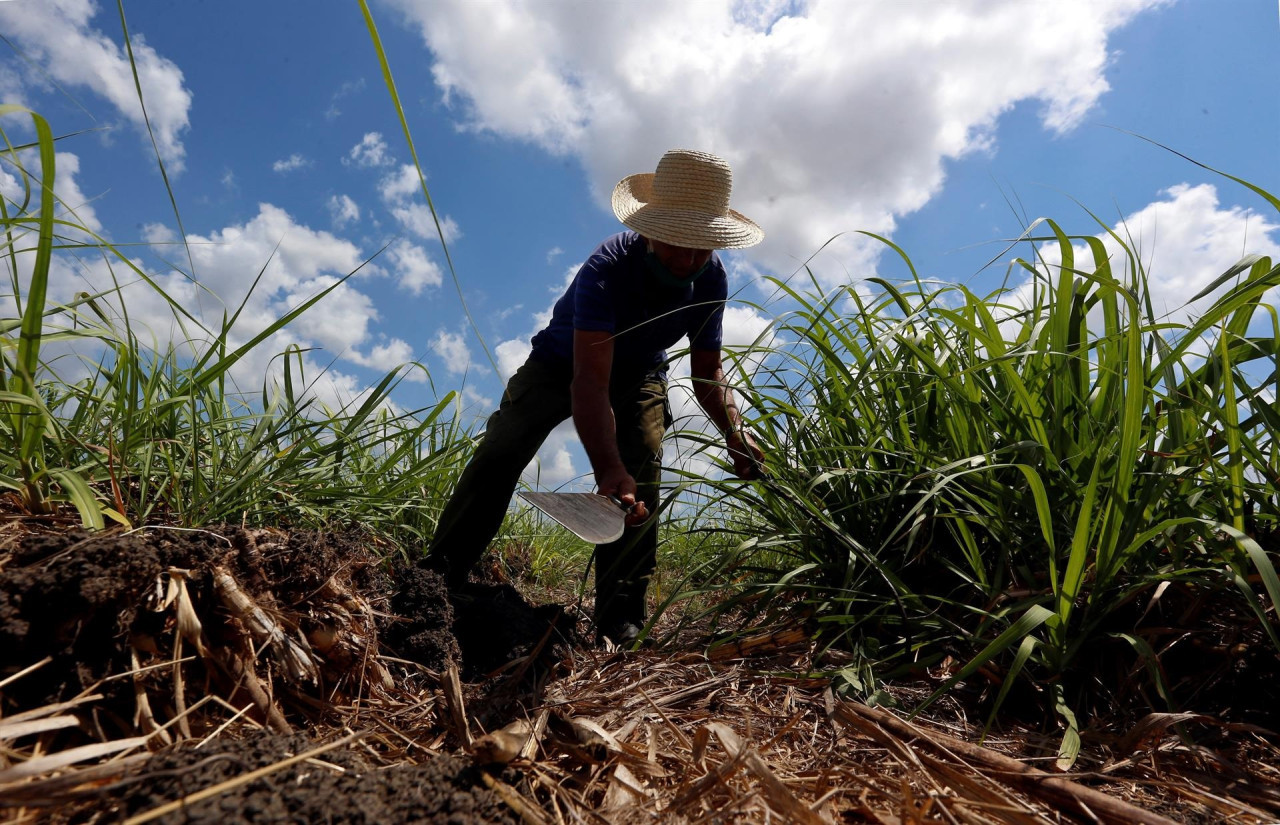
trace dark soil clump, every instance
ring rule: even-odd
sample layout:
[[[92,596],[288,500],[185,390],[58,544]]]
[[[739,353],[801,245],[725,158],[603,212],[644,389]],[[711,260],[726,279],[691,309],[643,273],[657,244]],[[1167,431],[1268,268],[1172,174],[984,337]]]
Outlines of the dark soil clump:
[[[295,691],[322,693],[333,702],[392,685],[392,678],[377,661],[382,634],[400,625],[389,604],[395,587],[382,550],[361,532],[290,531],[228,527],[203,530],[155,529],[126,534],[90,534],[78,531],[28,535],[0,554],[0,680],[49,656],[50,661],[0,692],[0,713],[64,701],[92,687],[132,715],[133,683],[118,678],[100,687],[100,681],[143,667],[173,659],[179,637],[174,589],[179,578],[192,611],[200,620],[199,637],[213,657],[199,656],[185,668],[187,685],[237,690],[243,678],[224,666],[234,658],[255,664],[265,684],[286,680]],[[416,637],[411,656],[437,668],[459,656],[451,634],[447,600],[438,593],[433,601],[444,609],[413,614]],[[228,581],[278,627],[276,647],[291,646],[312,662],[310,675],[287,672],[276,649],[262,656],[263,642],[251,618],[228,602]],[[168,688],[165,675],[152,671],[143,680],[162,695]],[[197,639],[189,638],[182,651],[192,653]]]
[[[545,654],[576,641],[575,623],[559,605],[533,607],[508,583],[474,582],[458,593],[450,593],[437,573],[407,564],[386,562],[387,554],[358,532],[292,531],[232,527],[206,530],[153,529],[131,533],[93,534],[77,531],[28,535],[0,557],[0,679],[50,656],[52,660],[3,692],[1,713],[65,700],[131,669],[173,659],[177,637],[172,593],[175,578],[181,578],[206,646],[231,651],[267,670],[257,674],[269,683],[279,677],[297,687],[298,679],[259,654],[264,641],[250,633],[249,621],[228,603],[226,588],[218,585],[227,577],[291,639],[308,640],[321,676],[319,685],[331,698],[366,694],[352,673],[367,672],[382,643],[395,655],[438,672],[458,663],[466,680],[482,680],[515,659]],[[226,676],[201,658],[189,666],[188,684],[228,681]],[[135,686],[119,678],[106,688],[128,702]],[[389,675],[380,672],[373,682],[388,685]]]
[[[559,604],[533,606],[510,584],[472,583],[452,596],[455,615],[453,629],[462,653],[465,678],[480,679],[514,659],[531,654],[541,644],[544,648],[573,642],[576,638],[575,622]]]
[[[453,631],[454,616],[445,579],[436,572],[412,565],[395,564],[391,573],[397,585],[391,600],[391,607],[397,618],[385,630],[385,639],[389,647],[404,658],[412,660],[434,670],[443,671],[449,664],[461,661],[461,652]]]
[[[0,548],[0,679],[28,670],[0,691],[0,718],[93,692],[101,695],[81,713],[80,725],[57,733],[56,749],[150,733],[156,753],[92,804],[57,812],[73,821],[122,819],[317,747],[319,740],[288,730],[330,730],[354,708],[426,707],[424,719],[400,718],[395,723],[438,737],[432,718],[434,680],[413,662],[437,672],[458,664],[468,680],[483,724],[500,724],[541,691],[574,634],[573,623],[559,606],[533,607],[510,585],[478,584],[452,595],[437,573],[386,560],[391,554],[363,533],[226,528],[202,530],[155,529],[129,533],[88,534],[81,531],[31,534]],[[346,746],[191,805],[160,822],[515,822],[508,807],[487,787],[477,767],[442,756],[417,764],[375,765],[356,747]],[[222,714],[195,714],[183,720],[185,740],[155,728],[209,694],[275,731],[237,739],[217,735],[196,751],[190,744],[213,733]]]
[[[389,646],[404,657],[441,671],[450,663],[459,664],[462,677],[468,681],[481,681],[514,660],[580,641],[574,620],[560,604],[533,606],[510,584],[497,580],[473,580],[451,592],[442,576],[426,567],[396,564],[391,573],[397,584],[390,603],[398,619],[385,633]]]
[[[0,572],[0,678],[47,656],[54,660],[32,677],[22,680],[4,695],[6,699],[29,705],[60,701],[92,685],[97,680],[128,669],[128,638],[146,618],[142,607],[158,578],[170,568],[205,568],[222,561],[233,552],[229,542],[205,531],[152,531],[128,535],[95,535],[78,531],[31,536],[17,546]]]
[[[319,762],[301,762],[155,820],[162,823],[209,823],[213,825],[248,822],[409,823],[517,823],[501,799],[483,784],[479,769],[444,755],[421,764],[377,768],[349,745],[318,755]],[[109,814],[123,820],[229,779],[316,748],[318,743],[305,737],[261,734],[242,740],[214,740],[202,749],[174,749],[154,756],[139,773],[127,778],[115,795],[119,805]]]

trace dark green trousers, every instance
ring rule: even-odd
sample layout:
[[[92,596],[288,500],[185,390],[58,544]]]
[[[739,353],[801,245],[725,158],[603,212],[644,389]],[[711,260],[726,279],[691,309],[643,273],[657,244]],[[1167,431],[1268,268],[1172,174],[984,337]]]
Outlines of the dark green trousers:
[[[462,584],[500,528],[520,475],[553,429],[572,415],[570,388],[572,367],[530,359],[510,378],[498,410],[489,417],[484,434],[443,511],[428,552],[427,564],[444,572],[452,587]],[[653,514],[658,508],[663,434],[671,422],[664,379],[654,373],[617,373],[611,381],[610,398],[615,418],[618,448],[625,467],[638,484],[637,496]],[[620,540],[596,547],[596,623],[599,628],[610,628],[627,621],[642,625],[645,617],[645,593],[656,562],[656,518],[650,518],[645,524],[627,528]]]

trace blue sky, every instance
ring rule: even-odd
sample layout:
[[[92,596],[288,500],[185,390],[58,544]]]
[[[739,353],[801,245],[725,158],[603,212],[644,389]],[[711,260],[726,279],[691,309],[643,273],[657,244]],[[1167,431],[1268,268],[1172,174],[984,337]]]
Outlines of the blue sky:
[[[758,302],[762,275],[786,276],[834,235],[812,266],[826,288],[902,271],[877,245],[849,232],[864,229],[892,236],[927,276],[989,290],[999,283],[1004,265],[977,272],[1022,225],[1005,200],[1014,199],[1027,217],[1052,216],[1073,232],[1098,232],[1072,198],[1139,236],[1159,302],[1172,311],[1245,252],[1280,254],[1280,217],[1253,193],[1117,129],[1137,132],[1277,193],[1275,149],[1280,129],[1280,31],[1275,0],[1097,0],[1051,4],[1006,0],[936,3],[730,1],[605,3],[498,0],[370,0],[462,288],[481,334],[504,371],[514,368],[574,266],[619,226],[606,205],[612,186],[624,174],[651,170],[663,151],[678,146],[716,152],[735,166],[735,206],[764,226],[766,243],[729,259],[742,298]],[[357,2],[269,3],[240,1],[125,2],[147,104],[202,284],[234,307],[278,243],[281,248],[245,314],[244,337],[390,243],[385,253],[236,373],[248,389],[259,386],[273,354],[289,342],[312,346],[311,364],[329,368],[316,390],[329,400],[351,398],[405,358],[422,360],[432,381],[406,381],[393,396],[405,408],[425,404],[447,389],[462,389],[467,416],[486,414],[502,387],[465,318],[409,163],[410,157]],[[87,223],[115,242],[156,242],[132,253],[188,306],[214,322],[221,308],[168,265],[190,269],[137,105],[115,4],[86,0],[0,1],[0,31],[17,51],[0,43],[0,97],[42,112],[57,134],[96,129],[59,143],[59,193]],[[558,484],[588,471],[569,427],[556,432],[540,456],[544,484]],[[62,298],[105,279],[99,263],[64,259],[54,293]],[[170,335],[163,304],[136,286],[125,293],[131,313]],[[727,338],[744,343],[768,320],[741,306],[729,315]],[[16,117],[8,117],[11,140],[29,133]]]

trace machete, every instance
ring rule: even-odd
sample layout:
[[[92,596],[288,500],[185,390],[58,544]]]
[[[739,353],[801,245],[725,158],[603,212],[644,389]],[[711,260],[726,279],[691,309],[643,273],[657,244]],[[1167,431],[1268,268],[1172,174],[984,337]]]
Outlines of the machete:
[[[585,541],[594,544],[605,544],[615,541],[622,536],[625,528],[625,519],[629,510],[615,499],[593,493],[553,493],[520,491],[520,497]]]

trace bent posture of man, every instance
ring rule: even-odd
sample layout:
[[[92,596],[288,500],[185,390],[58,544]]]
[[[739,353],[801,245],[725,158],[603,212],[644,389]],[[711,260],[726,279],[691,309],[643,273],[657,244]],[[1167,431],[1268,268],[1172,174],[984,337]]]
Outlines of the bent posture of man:
[[[759,226],[729,207],[732,171],[726,162],[711,154],[675,149],[661,157],[655,172],[632,175],[619,182],[611,198],[615,214],[629,230],[608,238],[588,258],[554,308],[550,324],[533,338],[531,356],[509,381],[498,410],[489,418],[484,436],[444,510],[428,552],[427,565],[444,572],[452,588],[461,585],[498,530],[520,475],[553,428],[571,415],[591,463],[599,493],[615,496],[631,509],[622,538],[596,548],[596,632],[618,644],[633,642],[645,621],[645,594],[656,560],[657,529],[651,516],[658,508],[662,437],[671,420],[667,401],[666,350],[687,336],[691,346],[691,370],[696,400],[723,434],[738,477],[750,479],[763,455],[743,429],[730,391],[725,387],[721,355],[722,317],[728,288],[724,264],[714,250],[751,247],[764,238]]]

